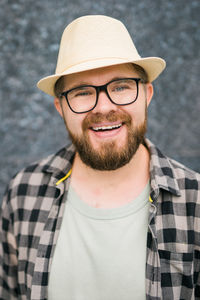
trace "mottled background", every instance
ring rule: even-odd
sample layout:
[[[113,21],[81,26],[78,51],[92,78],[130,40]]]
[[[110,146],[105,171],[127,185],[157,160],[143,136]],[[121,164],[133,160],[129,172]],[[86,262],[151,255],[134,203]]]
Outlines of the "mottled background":
[[[200,89],[200,0],[194,0],[105,0],[94,1],[90,0],[12,0],[0,0],[0,115],[1,119],[0,130],[1,145],[0,176],[0,197],[12,175],[29,163],[56,151],[68,142],[67,135],[61,119],[54,109],[53,99],[36,88],[36,82],[42,77],[54,73],[60,37],[65,26],[75,18],[87,14],[104,14],[118,18],[124,22],[131,34],[141,55],[146,56],[161,56],[167,61],[167,70],[154,82],[155,95],[149,110],[149,126],[148,135],[161,149],[165,153],[197,171],[200,171],[199,125],[200,103],[199,99]]]

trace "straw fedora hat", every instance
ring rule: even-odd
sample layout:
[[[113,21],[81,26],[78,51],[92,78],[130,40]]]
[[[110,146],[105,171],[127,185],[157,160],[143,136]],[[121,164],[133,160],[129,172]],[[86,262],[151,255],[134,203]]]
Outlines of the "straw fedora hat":
[[[134,63],[142,67],[147,73],[149,82],[151,82],[158,77],[160,73],[164,70],[166,64],[164,60],[158,57],[151,57],[141,58],[125,26],[120,21],[110,17],[101,15],[89,15],[76,19],[66,27],[62,35],[58,57],[56,70],[54,75],[48,76],[40,80],[37,84],[38,88],[51,96],[55,96],[54,87],[57,80],[62,76],[84,71],[108,66],[126,63]]]

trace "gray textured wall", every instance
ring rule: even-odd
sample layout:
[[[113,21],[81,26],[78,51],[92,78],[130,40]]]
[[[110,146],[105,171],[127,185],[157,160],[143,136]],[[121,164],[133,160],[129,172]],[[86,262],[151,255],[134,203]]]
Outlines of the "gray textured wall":
[[[199,78],[200,62],[200,0],[122,0],[100,0],[96,1],[88,0],[42,0],[1,0],[0,9],[0,115],[1,119],[0,130],[1,143],[0,178],[0,195],[1,197],[7,183],[13,174],[29,163],[57,150],[67,143],[67,136],[62,121],[54,109],[52,98],[37,90],[35,84],[42,77],[54,73],[55,65],[60,37],[65,26],[75,18],[87,14],[104,14],[121,19],[127,26],[142,56],[161,56],[167,61],[167,70],[154,82],[155,95],[149,110],[149,127],[148,136],[168,155],[200,172],[199,124],[200,104],[199,98],[200,90]]]

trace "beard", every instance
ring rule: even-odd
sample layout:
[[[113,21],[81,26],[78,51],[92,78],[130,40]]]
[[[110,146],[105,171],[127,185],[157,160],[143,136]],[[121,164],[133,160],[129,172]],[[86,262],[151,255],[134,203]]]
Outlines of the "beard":
[[[82,162],[93,169],[103,171],[109,171],[118,169],[130,162],[130,161],[138,149],[139,145],[144,142],[144,137],[146,132],[147,124],[147,107],[145,110],[145,119],[140,125],[136,126],[133,125],[131,116],[127,113],[122,111],[121,112],[111,111],[106,115],[102,115],[100,112],[95,114],[91,113],[87,115],[82,124],[82,130],[83,134],[80,136],[74,134],[67,128],[71,139]],[[114,141],[106,141],[101,143],[97,149],[94,148],[90,140],[88,132],[93,124],[102,123],[100,122],[113,122],[120,121],[123,125],[127,127],[127,134],[126,139],[124,145],[120,145],[120,139],[118,142]]]

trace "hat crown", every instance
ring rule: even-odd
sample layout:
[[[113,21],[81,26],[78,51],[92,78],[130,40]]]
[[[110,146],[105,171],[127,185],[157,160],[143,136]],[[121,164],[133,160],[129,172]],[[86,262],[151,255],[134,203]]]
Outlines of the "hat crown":
[[[42,78],[37,84],[38,88],[50,95],[56,96],[54,88],[57,81],[60,77],[85,71],[116,65],[127,63],[133,63],[139,65],[146,71],[149,83],[155,80],[164,69],[166,64],[164,60],[158,57],[151,57],[141,58],[137,51],[135,46],[124,24],[118,20],[107,16],[99,15],[90,15],[78,18],[69,24],[65,29],[62,36],[59,50],[56,70],[55,74]]]
[[[141,59],[126,28],[122,22],[110,17],[98,15],[82,16],[75,20],[66,27],[62,35],[58,57],[56,71],[56,75],[65,72],[68,68],[91,61],[117,59],[122,60],[122,62],[126,61]]]

